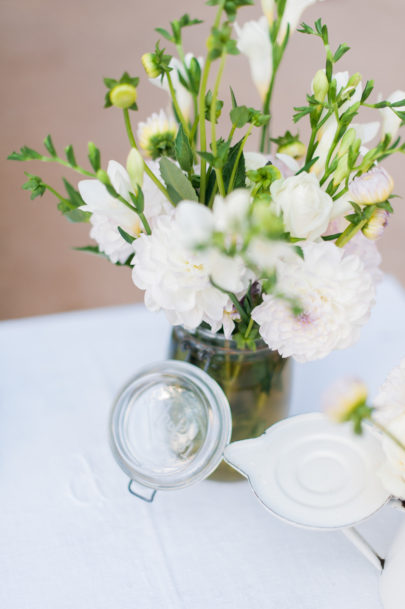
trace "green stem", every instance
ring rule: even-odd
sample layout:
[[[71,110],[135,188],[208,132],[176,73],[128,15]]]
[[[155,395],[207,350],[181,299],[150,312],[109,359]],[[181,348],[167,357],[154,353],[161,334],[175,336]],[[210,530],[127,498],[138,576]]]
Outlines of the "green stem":
[[[214,157],[216,157],[217,153],[216,128],[216,105],[218,96],[219,88],[225,66],[226,60],[226,53],[223,53],[221,57],[220,64],[216,80],[214,87],[211,106],[210,110],[211,130],[211,134],[212,142],[211,144]],[[222,196],[225,196],[226,193],[223,179],[222,168],[215,168],[219,191]]]
[[[157,187],[172,205],[174,204],[170,197],[169,193],[157,177],[152,171],[149,167],[145,161],[143,161],[144,165],[144,169],[146,173],[155,184]],[[125,125],[129,141],[132,147],[138,150],[138,149],[132,129],[129,113],[128,109],[124,109],[123,112]]]
[[[405,444],[402,442],[383,425],[378,422],[374,418],[370,417],[370,420],[375,427],[381,431],[389,438],[399,447],[405,452]]]
[[[228,190],[228,194],[232,191],[234,184],[236,176],[237,170],[242,153],[247,140],[247,139],[251,133],[253,127],[254,126],[250,125],[245,136],[242,141],[240,146],[238,152],[232,171],[232,172],[229,183]]]
[[[39,159],[43,162],[55,162],[79,173],[82,175],[93,178],[97,177],[96,176],[96,174],[88,171],[83,168],[82,167],[73,165],[66,161],[58,157],[49,157],[43,156]]]
[[[147,235],[151,235],[152,233],[150,226],[144,214],[145,213],[140,213],[138,214],[143,224],[145,231]]]
[[[205,113],[205,97],[209,74],[212,62],[208,56],[203,71],[198,99],[199,105],[199,115],[200,137],[200,147],[202,152],[206,152],[206,136]],[[206,181],[206,160],[201,157],[201,170],[200,193],[200,202],[205,203]],[[224,7],[224,0],[221,0],[213,27],[218,29]]]
[[[43,183],[43,186],[50,192],[60,200],[60,201],[65,203],[71,206],[71,202],[67,199],[65,198],[57,191],[52,187],[49,185],[45,183]]]
[[[376,206],[375,205],[371,205],[363,212],[366,217],[364,218],[356,225],[350,224],[336,241],[335,244],[338,247],[344,247],[368,222]]]
[[[179,120],[182,126],[187,137],[190,137],[189,127],[185,119],[178,103],[176,94],[170,73],[171,72],[167,72],[166,74],[170,92],[175,110]]]
[[[267,91],[263,107],[263,113],[267,115],[270,114],[271,104],[272,97],[276,74],[277,74],[278,67],[273,66],[273,71],[268,91]],[[267,124],[262,127],[262,131],[260,147],[260,152],[265,154],[265,152],[269,153],[271,149],[270,140],[270,120]]]
[[[205,113],[205,96],[211,63],[211,62],[208,58],[204,68],[201,83],[199,97],[199,116],[200,138],[200,147],[202,152],[206,152],[206,136]],[[201,157],[201,168],[200,191],[200,202],[205,203],[206,181],[206,160]]]

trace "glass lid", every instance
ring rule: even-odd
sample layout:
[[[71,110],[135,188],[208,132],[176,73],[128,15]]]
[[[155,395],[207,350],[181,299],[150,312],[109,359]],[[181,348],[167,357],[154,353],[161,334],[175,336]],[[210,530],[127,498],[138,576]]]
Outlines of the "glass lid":
[[[152,489],[177,489],[193,484],[207,477],[221,462],[225,446],[229,443],[231,432],[231,415],[228,400],[220,387],[207,373],[188,363],[169,360],[149,366],[138,373],[120,393],[112,409],[110,430],[113,453],[119,465],[135,482]]]

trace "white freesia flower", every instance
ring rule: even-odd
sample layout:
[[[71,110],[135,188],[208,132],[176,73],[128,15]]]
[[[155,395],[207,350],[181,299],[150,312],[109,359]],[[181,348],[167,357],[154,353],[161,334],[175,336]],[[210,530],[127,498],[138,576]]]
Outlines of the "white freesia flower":
[[[239,51],[245,55],[249,61],[252,79],[263,101],[269,88],[272,74],[272,48],[269,35],[269,27],[267,19],[264,15],[259,20],[246,22],[241,28],[236,22],[235,27],[237,38],[237,44]]]
[[[380,389],[374,401],[374,405],[376,408],[375,415],[378,420],[385,422],[394,419],[405,412],[405,358],[403,358],[398,366],[391,371]]]
[[[330,196],[320,188],[318,180],[314,175],[304,172],[298,175],[290,177],[285,180],[278,180],[271,185],[271,192],[277,213],[283,213],[283,218],[286,230],[294,237],[314,240],[320,237],[327,229],[333,209],[333,202]]]
[[[106,216],[98,213],[93,213],[90,219],[92,226],[90,233],[90,237],[98,243],[100,249],[109,259],[114,264],[119,263],[124,264],[134,254],[132,245],[123,239],[117,229],[116,223]]]
[[[173,151],[178,128],[177,124],[173,116],[167,113],[162,108],[159,113],[154,113],[144,122],[139,123],[137,129],[137,134],[140,147],[146,152],[149,157],[155,159]]]
[[[279,273],[278,292],[292,298],[297,298],[303,309],[303,313],[297,317],[293,314],[290,303],[271,295],[265,295],[262,304],[253,310],[252,317],[260,325],[260,333],[271,349],[278,350],[283,357],[293,356],[297,361],[303,362],[323,358],[335,349],[345,349],[357,340],[361,328],[368,319],[375,295],[375,288],[371,277],[358,256],[348,255],[331,243],[322,242],[302,244],[305,260],[298,257],[293,264],[286,264]]]
[[[224,311],[228,304],[228,295],[212,286],[210,279],[214,274],[219,280],[226,277],[229,289],[234,291],[243,286],[240,276],[244,271],[242,264],[235,273],[229,258],[221,255],[213,256],[211,252],[195,252],[185,246],[182,237],[183,230],[178,221],[180,205],[172,214],[157,218],[151,236],[143,234],[132,244],[135,250],[133,280],[136,286],[145,291],[145,304],[152,311],[163,309],[172,325],[180,324],[190,329],[196,328],[204,321],[216,328],[223,321]]]
[[[178,74],[179,72],[187,82],[187,75],[181,61],[174,57],[170,61],[169,66],[172,70],[170,74],[180,109],[186,120],[190,119],[193,105],[193,98],[190,92],[181,84]],[[163,78],[160,76],[156,78],[150,79],[150,82],[170,94],[167,77],[165,74]],[[190,67],[191,60],[195,57],[192,53],[187,53],[185,56],[185,64]],[[199,64],[202,70],[204,64],[204,60],[201,56],[197,58]]]
[[[278,36],[278,42],[280,43],[283,41],[286,34],[288,25],[290,26],[290,36],[296,30],[299,23],[302,15],[305,10],[310,6],[316,3],[318,0],[287,0]]]
[[[272,24],[274,20],[276,4],[275,0],[261,0],[261,3],[263,12],[267,19],[270,26]]]
[[[219,322],[212,320],[209,321],[213,332],[217,332],[222,328],[226,339],[231,338],[233,331],[235,327],[235,321],[240,321],[240,315],[236,310],[231,300],[229,299],[224,309],[223,316]]]
[[[393,140],[396,137],[401,124],[401,119],[389,108],[384,108],[380,110],[382,117],[382,138],[388,133]],[[387,100],[392,103],[400,101],[405,98],[405,91],[397,90],[390,95]],[[403,111],[405,110],[405,105],[396,109]]]
[[[298,161],[289,155],[281,153],[266,155],[260,153],[248,151],[244,153],[246,171],[255,171],[267,165],[269,162],[279,169],[283,177],[286,178],[296,174],[300,168]]]
[[[119,200],[111,196],[104,185],[97,180],[80,180],[78,187],[85,204],[81,209],[91,213],[91,222],[93,226],[91,235],[97,242],[101,251],[107,255],[112,262],[124,262],[129,256],[128,244],[122,237],[118,231],[119,226],[133,237],[137,237],[144,229],[138,215]],[[145,200],[145,216],[151,225],[155,217],[168,211],[171,206],[150,178],[145,174],[143,188]],[[110,161],[107,170],[108,175],[114,188],[121,196],[130,201],[130,192],[135,193],[127,171],[123,166],[115,161]],[[150,165],[156,170],[157,164]]]
[[[383,449],[386,457],[386,461],[378,471],[378,474],[384,486],[392,495],[405,501],[405,451],[390,438],[384,435],[382,442]],[[400,442],[405,443],[405,411],[400,416],[394,419],[389,423],[388,428],[389,432],[395,436]]]

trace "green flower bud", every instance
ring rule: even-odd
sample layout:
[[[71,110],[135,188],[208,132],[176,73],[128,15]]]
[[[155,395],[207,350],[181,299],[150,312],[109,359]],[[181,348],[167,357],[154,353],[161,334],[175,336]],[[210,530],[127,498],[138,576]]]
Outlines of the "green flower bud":
[[[299,159],[305,156],[307,150],[305,144],[300,141],[296,140],[288,144],[280,146],[277,152],[279,153],[286,154],[296,159]]]
[[[329,88],[329,83],[326,74],[324,70],[318,70],[314,77],[312,85],[314,93],[314,96],[316,100],[322,103],[325,99],[327,95]]]
[[[275,0],[261,0],[262,8],[264,14],[267,18],[270,26],[271,26],[274,20],[275,10],[276,5]]]
[[[108,175],[105,170],[99,169],[96,174],[98,180],[104,184],[104,185],[108,185],[110,184],[110,180]]]
[[[345,134],[341,141],[340,147],[338,152],[338,156],[341,157],[347,152],[354,142],[356,138],[356,132],[354,128],[350,128]]]
[[[112,104],[116,107],[123,109],[127,109],[131,107],[136,101],[137,97],[137,91],[136,87],[130,84],[117,84],[110,92],[110,100]]]
[[[131,184],[136,194],[140,186],[141,188],[143,184],[144,170],[144,162],[142,156],[136,148],[132,148],[128,155],[127,159],[126,168],[130,178]]]
[[[360,73],[356,73],[352,75],[349,80],[346,88],[357,87],[360,82],[361,82],[362,78],[361,74]]]
[[[348,155],[347,153],[341,157],[338,163],[337,168],[334,174],[333,184],[335,186],[339,185],[342,181],[346,179],[350,171],[348,161]]]
[[[142,56],[141,60],[146,73],[149,78],[156,78],[160,76],[162,72],[156,64],[154,54],[150,53],[146,53]]]

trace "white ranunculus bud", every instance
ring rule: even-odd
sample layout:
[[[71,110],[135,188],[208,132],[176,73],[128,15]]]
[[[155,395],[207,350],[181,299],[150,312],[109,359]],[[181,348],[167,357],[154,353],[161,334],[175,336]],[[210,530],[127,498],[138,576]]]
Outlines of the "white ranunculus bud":
[[[391,108],[384,108],[380,110],[382,117],[382,138],[387,134],[389,134],[393,140],[397,134],[401,124],[401,119],[395,114]],[[405,91],[397,90],[388,97],[387,101],[392,103],[400,101],[405,98]],[[403,111],[405,110],[405,105],[396,109]]]
[[[388,223],[389,214],[386,210],[377,208],[373,213],[370,219],[367,223],[362,230],[363,234],[370,240],[375,241],[381,238]],[[404,406],[405,409],[405,403]]]
[[[132,148],[128,155],[126,164],[126,168],[133,188],[135,193],[143,184],[144,170],[144,162],[142,156],[136,148]]]
[[[380,166],[376,166],[366,173],[354,179],[350,185],[350,192],[351,200],[362,205],[370,205],[386,201],[392,193],[394,185],[393,179],[392,178],[385,169]]]
[[[314,240],[320,237],[326,230],[330,221],[333,207],[333,202],[330,196],[321,189],[318,180],[314,175],[304,172],[298,175],[290,177],[285,180],[278,180],[271,185],[271,192],[277,213],[283,213],[283,218],[286,230],[290,233],[292,237]]]
[[[248,58],[253,81],[258,90],[263,101],[269,88],[272,74],[272,48],[269,35],[268,23],[266,17],[262,17],[257,21],[250,21],[246,23],[241,27],[235,23],[235,29],[237,37],[237,45],[240,52]]]
[[[388,437],[384,435],[383,442],[383,449],[387,459],[385,463],[378,472],[380,478],[384,486],[392,495],[405,501],[405,451],[392,440]],[[389,432],[395,436],[400,442],[405,443],[405,414],[403,414],[393,420],[388,426]]]
[[[267,18],[269,25],[273,24],[274,19],[275,9],[276,5],[275,0],[261,0],[262,9],[264,14]]]
[[[361,380],[355,379],[346,379],[337,382],[329,388],[323,399],[324,410],[331,419],[336,422],[341,423],[349,420],[354,411],[360,406],[366,403],[368,395],[367,387]]]

